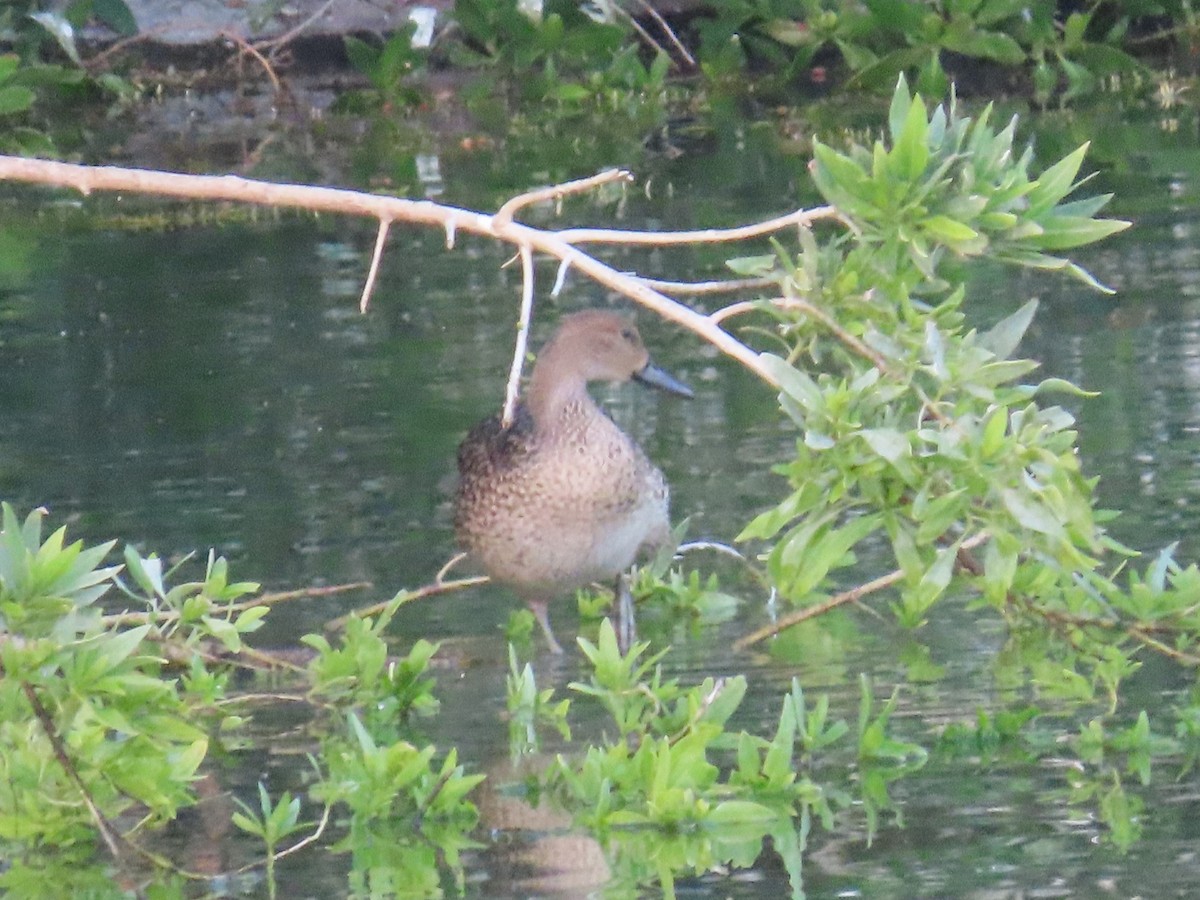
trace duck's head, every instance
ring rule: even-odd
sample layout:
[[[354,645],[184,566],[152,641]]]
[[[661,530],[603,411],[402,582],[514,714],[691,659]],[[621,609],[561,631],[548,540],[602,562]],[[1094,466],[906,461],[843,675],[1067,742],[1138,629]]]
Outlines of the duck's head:
[[[604,310],[587,310],[565,317],[552,338],[542,350],[533,374],[532,390],[537,393],[539,382],[548,389],[549,385],[575,380],[584,383],[595,381],[623,382],[631,379],[690,399],[694,394],[689,387],[653,363],[640,335],[632,320],[616,312]]]

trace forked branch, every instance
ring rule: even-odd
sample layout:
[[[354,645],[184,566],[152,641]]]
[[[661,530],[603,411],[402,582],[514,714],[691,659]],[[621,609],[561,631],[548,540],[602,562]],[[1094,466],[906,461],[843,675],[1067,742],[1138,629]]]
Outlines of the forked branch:
[[[569,229],[556,232],[528,226],[510,219],[517,210],[543,199],[551,199],[627,177],[623,172],[608,172],[586,179],[521,195],[508,203],[495,216],[423,200],[411,200],[333,188],[273,183],[232,176],[202,176],[115,167],[97,167],[0,155],[0,180],[14,181],[73,188],[86,195],[94,191],[136,193],[195,200],[220,200],[368,217],[383,222],[438,226],[451,235],[461,231],[482,235],[555,258],[568,267],[696,334],[745,366],[770,386],[779,386],[775,378],[756,353],[707,316],[680,303],[635,274],[621,272],[578,248],[579,243],[620,243],[658,245],[739,241],[822,219],[838,219],[836,212],[828,207],[797,211],[772,220],[738,228],[680,232],[638,232],[597,229]]]

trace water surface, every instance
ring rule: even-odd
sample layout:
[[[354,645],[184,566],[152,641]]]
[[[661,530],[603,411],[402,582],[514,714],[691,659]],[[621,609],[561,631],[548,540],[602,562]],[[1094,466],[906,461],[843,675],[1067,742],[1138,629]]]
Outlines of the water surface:
[[[127,542],[172,558],[211,547],[231,560],[235,575],[281,589],[369,580],[372,590],[286,605],[273,612],[260,640],[285,646],[347,609],[429,581],[454,550],[448,510],[456,445],[471,423],[499,408],[519,290],[506,250],[469,237],[447,251],[442,233],[395,227],[370,313],[361,317],[356,307],[375,232],[371,223],[285,214],[221,226],[73,228],[74,217],[40,214],[49,192],[9,189],[0,209],[0,495],[23,509],[42,504],[78,538]],[[1106,298],[1065,279],[981,265],[973,275],[970,312],[983,325],[1037,295],[1043,307],[1023,351],[1102,397],[1076,404],[1085,470],[1099,476],[1102,504],[1125,511],[1112,528],[1120,539],[1149,552],[1178,540],[1182,560],[1199,557],[1200,459],[1200,241],[1194,169],[1178,171],[1165,153],[1156,166],[1134,175],[1116,154],[1100,180],[1119,193],[1113,212],[1135,218],[1138,227],[1080,259],[1119,294]],[[1063,776],[1051,766],[935,764],[896,787],[906,827],[887,819],[871,847],[853,813],[833,833],[814,831],[804,876],[809,896],[1183,896],[1196,881],[1197,782],[1161,771],[1146,792],[1146,837],[1125,857],[1104,843],[1087,809],[1066,803]],[[989,666],[1005,635],[949,603],[916,635],[856,612],[793,638],[795,650],[780,657],[731,654],[731,640],[766,619],[766,598],[752,584],[733,584],[745,599],[737,622],[675,635],[671,667],[684,679],[744,671],[751,680],[742,725],[768,730],[793,674],[812,692],[829,691],[840,716],[854,720],[860,671],[869,673],[883,697],[921,661],[942,669],[940,679],[906,686],[898,728],[926,741],[947,720],[969,720],[999,692]],[[773,396],[748,374],[676,330],[642,315],[643,333],[657,360],[697,388],[690,404],[630,387],[600,391],[612,411],[667,473],[677,516],[691,516],[693,536],[729,541],[750,516],[772,503],[782,482],[768,467],[786,457],[795,435],[777,419]],[[816,200],[805,183],[804,159],[781,151],[770,130],[752,126],[674,158],[648,159],[639,189],[614,202],[567,205],[568,220],[660,229],[715,227],[767,217]],[[443,712],[434,726],[439,746],[456,745],[473,770],[490,770],[506,757],[501,626],[516,603],[501,590],[480,589],[406,607],[394,626],[401,644],[420,636],[446,640],[453,665],[438,674]],[[480,896],[575,895],[604,872],[586,838],[516,856],[487,829],[497,843],[471,858],[470,893]],[[440,168],[440,200],[494,209],[497,182],[521,181],[521,172],[485,179],[481,160],[447,158]],[[710,251],[618,252],[605,254],[615,265],[658,277],[705,278],[718,272],[721,256]],[[687,886],[694,896],[781,896],[783,870],[768,852],[757,870]],[[610,302],[602,290],[576,280],[557,302],[546,297],[554,270],[539,268],[538,344],[564,311]],[[280,873],[294,896],[336,896],[345,890],[345,870],[324,864]],[[1181,684],[1174,672],[1152,665],[1134,688],[1154,710],[1166,709]],[[580,858],[579,880],[541,881],[546,854]],[[1170,138],[1152,121],[1138,125],[1156,147],[1167,141],[1190,164],[1186,135]],[[295,777],[296,757],[279,755],[267,762],[279,784]],[[578,675],[576,660],[544,668],[545,681],[564,684]],[[93,198],[84,207],[92,220],[123,210],[112,198]],[[553,612],[563,636],[575,630],[574,613],[565,602]],[[254,784],[260,768],[231,778]]]

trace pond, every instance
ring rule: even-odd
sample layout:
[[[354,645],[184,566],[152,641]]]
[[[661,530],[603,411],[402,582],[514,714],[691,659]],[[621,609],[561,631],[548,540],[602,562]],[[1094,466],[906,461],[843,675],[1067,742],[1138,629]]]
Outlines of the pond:
[[[172,559],[212,548],[229,559],[235,575],[277,590],[370,581],[370,589],[281,604],[254,639],[263,646],[287,646],[339,614],[430,581],[455,550],[449,512],[457,444],[471,424],[499,408],[510,355],[519,280],[503,249],[469,237],[447,251],[443,233],[395,227],[368,315],[356,311],[375,233],[370,222],[264,213],[217,225],[154,218],[155,204],[4,188],[0,242],[0,495],[22,510],[40,504],[77,539],[118,540]],[[1157,115],[1131,116],[1118,127],[1099,116],[1042,122],[1046,158],[1093,137],[1099,189],[1118,193],[1110,213],[1136,220],[1132,231],[1078,256],[1117,295],[1109,299],[1063,278],[982,265],[973,273],[968,315],[985,326],[1037,295],[1042,308],[1022,352],[1101,397],[1076,402],[1084,469],[1099,477],[1103,506],[1124,511],[1111,528],[1118,538],[1150,554],[1177,540],[1181,561],[1200,554],[1200,244],[1195,129],[1167,130]],[[832,831],[813,828],[805,858],[803,888],[810,897],[1184,895],[1200,878],[1197,779],[1160,769],[1144,791],[1144,838],[1124,855],[1108,844],[1088,807],[1071,803],[1064,774],[1045,762],[977,764],[938,760],[892,787],[901,816],[886,812],[870,844],[861,816],[847,814]],[[740,726],[770,731],[793,675],[812,693],[828,692],[837,715],[854,721],[862,672],[884,698],[900,683],[899,729],[926,738],[949,721],[970,721],[1002,692],[990,665],[1005,636],[949,603],[923,630],[905,633],[889,618],[854,610],[788,639],[772,653],[733,652],[731,643],[773,614],[765,594],[718,557],[688,560],[742,598],[736,618],[719,625],[649,633],[673,647],[668,672],[686,681],[742,672],[751,684]],[[696,399],[684,402],[626,386],[597,392],[669,478],[674,516],[690,518],[689,537],[729,542],[752,515],[775,502],[782,480],[769,469],[796,441],[769,391],[735,364],[643,312],[639,324],[656,361],[694,386]],[[674,153],[645,156],[635,189],[566,204],[564,221],[649,229],[717,227],[758,220],[817,200],[806,180],[806,162],[772,127],[742,123]],[[485,586],[404,606],[392,627],[399,647],[421,637],[443,642],[437,674],[442,713],[424,728],[440,748],[455,746],[472,771],[502,773],[509,753],[504,713],[505,621],[520,604],[502,590]],[[580,896],[604,886],[611,866],[594,841],[557,820],[512,809],[485,784],[477,849],[467,855],[467,891],[472,897]],[[421,158],[424,189],[434,200],[492,210],[517,186],[547,180],[497,149]],[[219,781],[247,799],[264,776],[272,792],[303,789],[302,742],[283,739],[223,767]],[[768,849],[755,868],[681,884],[690,897],[779,897],[789,892],[785,870]],[[347,896],[349,860],[313,854],[280,864],[280,888],[294,898]],[[710,250],[599,254],[655,278],[700,279],[720,272],[721,255]],[[599,288],[574,279],[557,301],[546,296],[555,271],[540,266],[536,347],[563,312],[610,302]],[[255,849],[227,830],[208,833],[191,817],[176,837],[194,865],[205,840],[218,849],[221,870],[247,862]],[[1129,687],[1148,710],[1166,709],[1187,685],[1174,670],[1151,663]],[[577,652],[560,661],[535,658],[540,684],[562,690],[582,672]],[[581,627],[572,603],[562,600],[552,614],[565,644]],[[254,727],[276,726],[269,712]]]

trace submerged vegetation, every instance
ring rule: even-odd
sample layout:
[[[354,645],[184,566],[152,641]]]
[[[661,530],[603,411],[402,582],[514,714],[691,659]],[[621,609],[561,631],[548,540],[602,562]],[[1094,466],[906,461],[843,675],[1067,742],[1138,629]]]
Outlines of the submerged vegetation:
[[[506,708],[514,758],[526,764],[517,790],[523,802],[556,810],[603,848],[618,890],[651,884],[670,895],[678,878],[751,865],[769,848],[802,896],[804,854],[812,829],[851,819],[868,841],[901,813],[894,786],[946,760],[1057,759],[1073,803],[1105,824],[1105,839],[1122,850],[1136,842],[1144,815],[1138,791],[1160,768],[1189,770],[1200,753],[1200,709],[1194,696],[1170,710],[1146,709],[1126,696],[1126,680],[1152,655],[1192,677],[1200,659],[1200,572],[1164,551],[1146,564],[1110,537],[1077,453],[1073,416],[1056,401],[1083,393],[1062,379],[1028,380],[1037,365],[1016,353],[1037,309],[1032,300],[982,333],[966,326],[970,264],[982,256],[1104,289],[1068,252],[1122,230],[1128,223],[1096,217],[1109,197],[1074,198],[1086,146],[1041,170],[1016,140],[1016,122],[994,123],[990,109],[971,119],[952,101],[932,108],[901,79],[888,110],[884,136],[867,146],[816,140],[810,172],[837,220],[802,228],[770,254],[727,261],[737,275],[760,279],[758,297],[725,310],[758,325],[760,367],[778,387],[779,416],[796,432],[795,454],[777,467],[786,482],[777,504],[748,522],[738,539],[759,554],[769,584],[790,610],[768,632],[743,638],[749,648],[795,624],[884,591],[896,624],[914,633],[952,607],[1004,628],[1007,640],[995,663],[997,684],[1021,686],[918,735],[894,722],[900,694],[881,699],[865,677],[852,710],[792,680],[765,734],[737,726],[746,677],[714,672],[689,685],[663,673],[672,650],[640,643],[622,651],[607,620],[580,642],[587,675],[560,695],[512,648]],[[114,546],[68,544],[62,528],[44,538],[40,510],[22,517],[5,505],[0,540],[0,836],[8,861],[0,885],[24,897],[96,886],[95,870],[79,866],[99,841],[117,861],[145,858],[159,864],[158,896],[186,895],[192,873],[154,846],[159,827],[196,802],[201,778],[219,777],[220,757],[262,749],[274,738],[248,726],[254,712],[285,701],[305,709],[307,768],[285,787],[265,783],[228,820],[261,843],[261,860],[248,862],[272,890],[289,854],[318,842],[349,858],[349,890],[360,895],[432,896],[465,889],[464,855],[477,849],[481,774],[475,763],[423,736],[422,723],[439,714],[433,644],[420,639],[399,653],[384,634],[398,607],[418,595],[401,593],[380,611],[348,618],[341,633],[308,635],[301,653],[269,653],[248,644],[271,605],[254,584],[231,582],[225,561],[210,555],[197,580],[127,548],[121,566],[106,561]],[[681,617],[728,618],[737,592],[663,558],[637,584],[644,601]],[[1002,22],[999,3],[938,6],[941,23],[990,10],[980,26]],[[501,65],[514,48],[488,44],[475,24],[479,64]],[[555,44],[538,50],[542,71],[563,67]],[[771,649],[785,660],[792,651],[785,631]],[[360,66],[384,66],[383,59],[360,47]],[[929,45],[954,51],[943,28]]]

